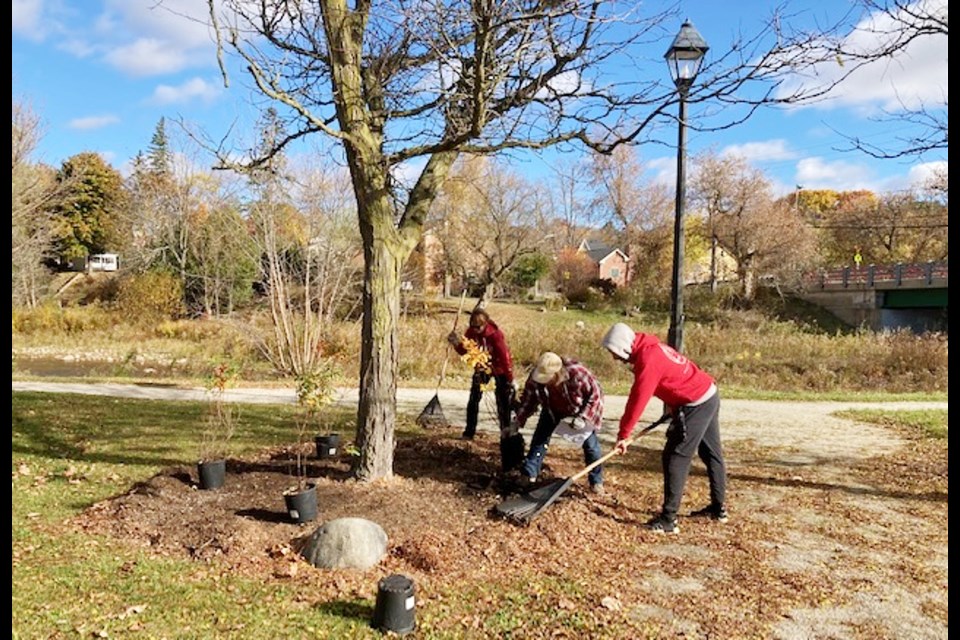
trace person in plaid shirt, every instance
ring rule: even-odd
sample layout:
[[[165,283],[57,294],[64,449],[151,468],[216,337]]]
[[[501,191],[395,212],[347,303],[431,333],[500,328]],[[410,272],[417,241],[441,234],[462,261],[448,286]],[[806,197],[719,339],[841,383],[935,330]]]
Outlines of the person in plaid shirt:
[[[545,352],[539,358],[536,366],[527,379],[515,411],[515,417],[510,427],[514,433],[523,427],[529,417],[539,408],[539,419],[532,438],[530,448],[521,467],[521,479],[526,485],[534,482],[539,474],[551,437],[555,434],[583,447],[585,463],[589,465],[602,456],[597,432],[601,427],[604,402],[604,395],[596,376],[575,359],[563,358],[552,352]],[[592,492],[603,493],[603,475],[602,464],[589,471],[588,478]]]

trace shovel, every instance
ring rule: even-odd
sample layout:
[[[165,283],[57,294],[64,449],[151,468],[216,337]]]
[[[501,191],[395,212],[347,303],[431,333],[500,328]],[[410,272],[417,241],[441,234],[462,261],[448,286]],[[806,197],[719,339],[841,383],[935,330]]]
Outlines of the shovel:
[[[618,452],[614,449],[609,452],[574,475],[563,480],[558,480],[520,496],[508,499],[495,506],[494,511],[499,515],[519,524],[528,524],[548,507],[577,480],[586,475],[593,469],[612,457]],[[670,420],[672,415],[666,413],[655,422],[645,428],[629,442],[632,443],[658,426]]]
[[[436,428],[450,426],[445,417],[440,402],[438,394],[445,376],[445,372],[449,358],[450,346],[448,342],[445,353],[445,357],[434,396],[432,398],[420,413],[416,419],[415,423],[423,428]],[[462,292],[459,307],[453,325],[453,331],[455,331],[462,311],[466,293],[466,288]]]

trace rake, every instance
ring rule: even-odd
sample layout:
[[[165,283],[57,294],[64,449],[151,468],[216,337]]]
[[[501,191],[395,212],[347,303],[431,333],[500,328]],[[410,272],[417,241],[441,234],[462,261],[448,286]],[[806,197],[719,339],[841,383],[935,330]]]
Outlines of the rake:
[[[450,426],[443,412],[439,397],[439,390],[445,376],[445,372],[449,359],[450,345],[448,342],[445,352],[445,356],[435,393],[428,403],[420,413],[416,419],[415,423],[423,428],[436,428]],[[454,320],[453,331],[456,331],[459,319],[462,312],[466,293],[466,289],[463,289],[457,313]]]
[[[586,475],[593,469],[618,453],[614,449],[609,452],[574,475],[565,479],[558,480],[520,496],[507,499],[494,507],[495,513],[518,524],[528,524],[548,507],[576,481]],[[645,428],[628,442],[632,443],[658,426],[670,420],[670,414],[664,414],[655,422]]]

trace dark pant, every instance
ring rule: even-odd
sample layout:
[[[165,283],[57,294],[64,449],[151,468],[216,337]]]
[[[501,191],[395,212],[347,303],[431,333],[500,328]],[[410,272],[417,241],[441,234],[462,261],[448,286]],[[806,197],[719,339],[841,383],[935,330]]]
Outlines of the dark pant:
[[[718,418],[720,403],[719,392],[699,406],[682,406],[666,432],[666,441],[662,454],[664,485],[663,515],[671,519],[676,518],[680,505],[693,456],[696,452],[706,465],[710,488],[710,496],[712,505],[724,505],[725,499],[726,473],[721,444]]]
[[[491,375],[481,372],[475,372],[472,379],[466,413],[466,426],[462,436],[469,438],[474,437],[477,429],[480,401],[483,393],[481,386],[489,382]],[[493,376],[495,383],[495,393],[499,428],[502,430],[510,426],[512,405],[515,392],[514,386],[505,374]]]
[[[532,478],[538,477],[551,438],[557,424],[550,412],[541,408],[539,420],[531,440],[531,444],[522,468],[524,474]],[[601,450],[598,437],[595,431],[582,444],[586,466],[601,458]],[[602,464],[589,471],[588,479],[591,486],[603,483]]]

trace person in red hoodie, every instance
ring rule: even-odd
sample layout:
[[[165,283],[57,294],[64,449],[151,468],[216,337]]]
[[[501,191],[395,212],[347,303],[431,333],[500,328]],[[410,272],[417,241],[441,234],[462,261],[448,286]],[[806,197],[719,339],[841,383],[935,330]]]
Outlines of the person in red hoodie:
[[[512,409],[516,392],[514,384],[512,356],[502,331],[484,309],[475,309],[471,314],[468,328],[462,336],[452,330],[447,339],[459,355],[467,354],[465,340],[470,340],[477,344],[481,350],[489,356],[486,363],[477,363],[473,374],[467,407],[466,424],[462,437],[466,439],[472,439],[476,433],[480,403],[484,386],[493,378],[495,382],[495,392],[498,421],[502,434],[510,427]],[[508,471],[521,462],[515,450],[517,438],[513,437],[509,442],[501,442],[501,449],[504,471]],[[523,456],[523,443],[520,435],[519,446],[519,457]]]
[[[719,415],[720,400],[715,380],[686,357],[652,335],[635,331],[624,323],[616,323],[604,336],[602,343],[615,359],[631,365],[634,379],[620,422],[615,448],[621,455],[627,451],[630,435],[652,397],[660,399],[672,417],[661,456],[664,482],[664,495],[661,513],[647,523],[649,530],[662,533],[679,533],[677,516],[693,456],[697,453],[706,465],[710,489],[711,504],[702,509],[692,512],[690,516],[705,517],[725,523],[729,517],[725,507],[726,475],[719,428]]]

